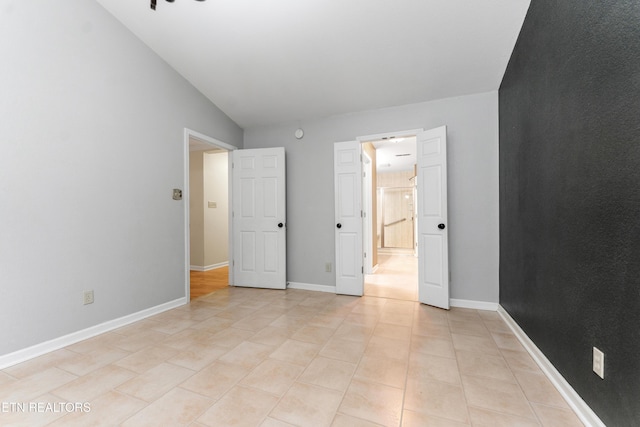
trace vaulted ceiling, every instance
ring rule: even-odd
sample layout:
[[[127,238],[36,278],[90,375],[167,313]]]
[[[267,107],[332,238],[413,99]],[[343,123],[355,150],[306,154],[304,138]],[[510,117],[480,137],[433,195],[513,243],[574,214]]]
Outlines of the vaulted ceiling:
[[[205,1],[179,0],[172,3],[159,0],[155,11],[150,10],[150,0],[96,0],[207,97],[242,127],[249,127],[407,104],[443,98],[497,90],[524,19],[530,0],[210,0]]]

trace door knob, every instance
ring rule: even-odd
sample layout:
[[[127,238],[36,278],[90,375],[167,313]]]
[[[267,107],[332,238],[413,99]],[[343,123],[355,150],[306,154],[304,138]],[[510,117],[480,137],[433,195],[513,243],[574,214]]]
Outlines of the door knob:
[[[437,225],[437,227],[442,230],[443,229],[445,229],[445,224],[441,223]]]
[[[339,229],[343,226],[341,225],[343,224],[339,223],[335,226]]]
[[[281,221],[279,224],[278,222],[278,227],[281,228],[283,227],[283,223]]]

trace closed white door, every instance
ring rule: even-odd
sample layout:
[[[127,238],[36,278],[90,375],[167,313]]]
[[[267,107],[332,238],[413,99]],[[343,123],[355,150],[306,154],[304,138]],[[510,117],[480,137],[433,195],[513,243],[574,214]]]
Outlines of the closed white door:
[[[419,288],[419,302],[445,309],[449,309],[448,242],[447,206],[447,162],[446,125],[438,128],[422,132],[417,135],[417,158],[418,228]]]
[[[233,264],[234,286],[286,289],[286,225],[285,158],[284,147],[273,148],[237,150],[233,152],[232,172],[233,222]]]
[[[341,294],[361,296],[364,288],[363,257],[362,185],[362,173],[361,144],[357,141],[334,143],[334,180],[335,202],[335,221],[334,225],[336,253],[336,293]]]

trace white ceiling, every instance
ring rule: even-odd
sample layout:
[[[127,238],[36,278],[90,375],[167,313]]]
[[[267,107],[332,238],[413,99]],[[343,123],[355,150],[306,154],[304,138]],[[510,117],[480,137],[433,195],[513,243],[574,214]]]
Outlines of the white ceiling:
[[[408,137],[402,137],[384,140],[372,141],[372,143],[376,149],[376,168],[378,173],[405,171],[412,170],[417,161],[417,147],[415,135]]]
[[[156,12],[150,9],[148,0],[96,0],[242,127],[248,127],[407,104],[461,95],[497,90],[531,0],[209,0],[205,1],[181,0],[171,3],[159,0]]]

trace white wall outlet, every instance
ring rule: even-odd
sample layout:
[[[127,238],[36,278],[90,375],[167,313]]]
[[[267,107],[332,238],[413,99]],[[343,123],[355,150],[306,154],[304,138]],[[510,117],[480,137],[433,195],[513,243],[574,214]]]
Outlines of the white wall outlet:
[[[602,351],[595,347],[593,347],[593,371],[599,376],[603,379],[604,379],[604,354]]]
[[[331,262],[327,262],[326,264],[325,262],[325,272],[331,272],[332,270],[332,264]]]
[[[212,201],[208,201],[208,208],[217,208],[217,202]]]
[[[92,290],[88,290],[90,291],[84,291],[84,297],[83,301],[84,305],[91,304],[94,302],[94,291]]]

